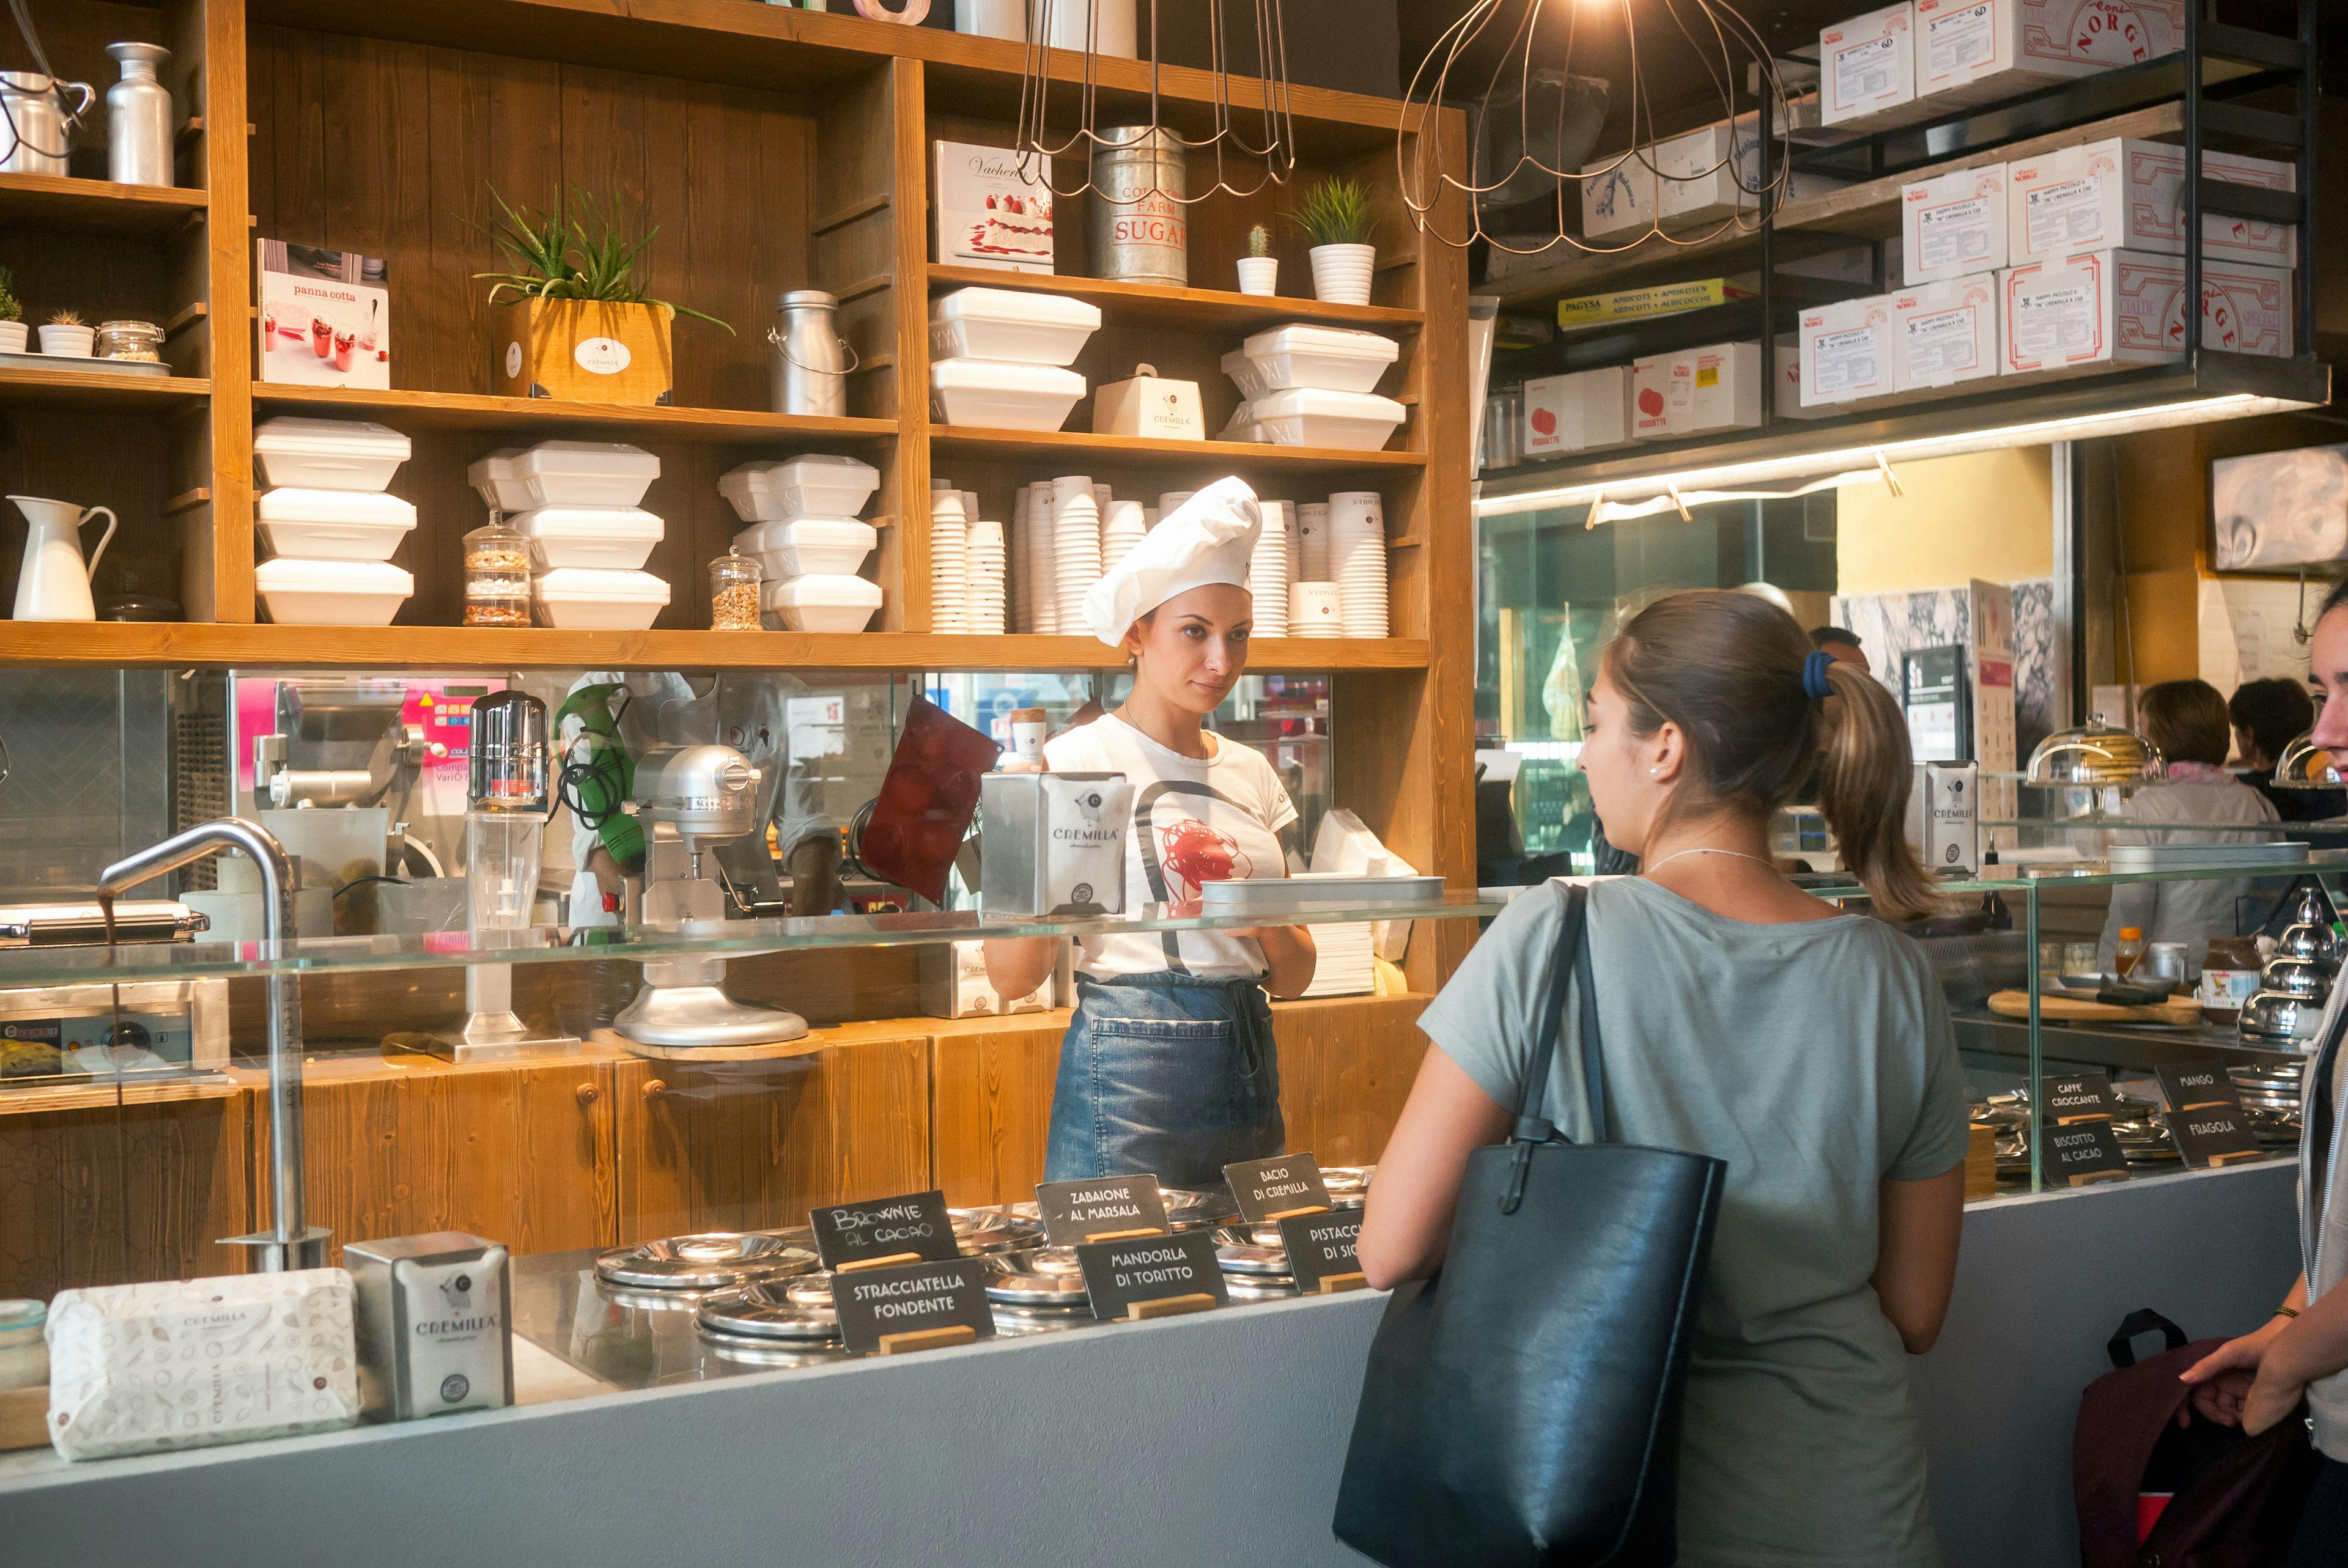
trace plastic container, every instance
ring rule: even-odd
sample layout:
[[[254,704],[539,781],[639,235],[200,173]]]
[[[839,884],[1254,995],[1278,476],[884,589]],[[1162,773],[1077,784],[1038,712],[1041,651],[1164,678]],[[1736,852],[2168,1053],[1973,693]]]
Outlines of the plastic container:
[[[102,323],[97,330],[94,349],[96,358],[160,364],[165,335],[162,328],[153,323],[137,320],[119,320]]]
[[[1293,323],[1249,335],[1241,353],[1260,374],[1265,393],[1298,388],[1364,394],[1374,392],[1384,373],[1399,356],[1398,343],[1372,332]]]
[[[531,585],[541,625],[565,630],[649,630],[671,598],[667,582],[644,571],[567,568],[547,571]]]
[[[930,340],[933,360],[963,358],[1044,366],[1070,366],[1102,323],[1099,308],[1071,297],[972,286],[938,298],[932,304]]]
[[[880,476],[871,466],[847,456],[810,455],[782,461],[755,462],[734,468],[719,477],[718,488],[746,524],[811,517],[854,518],[878,487]]]
[[[934,416],[946,425],[1034,431],[1057,431],[1086,391],[1086,379],[1076,372],[1061,368],[960,358],[937,360],[932,365],[932,407]]]
[[[762,628],[760,598],[761,569],[757,559],[736,552],[713,559],[708,569],[711,600],[711,630],[723,631],[757,630]]]
[[[255,497],[255,519],[273,556],[384,562],[390,559],[405,537],[417,526],[416,507],[401,498],[378,492],[277,487]]]
[[[1380,450],[1407,415],[1404,405],[1373,394],[1335,392],[1307,388],[1292,388],[1251,400],[1251,410],[1263,439],[1273,445],[1356,450]]]
[[[507,523],[535,545],[539,560],[546,569],[589,568],[627,570],[641,569],[664,535],[663,518],[637,507],[546,507],[524,512],[509,518]]]
[[[254,582],[273,621],[281,624],[387,626],[415,589],[412,574],[386,562],[278,557],[257,566]]]
[[[463,625],[525,627],[530,624],[530,575],[535,562],[529,537],[509,525],[495,523],[470,531],[464,537],[465,600]]]
[[[638,507],[660,470],[659,459],[651,453],[626,444],[549,440],[519,452],[510,460],[511,472],[527,488],[530,507]]]
[[[791,520],[760,523],[736,535],[734,545],[738,551],[759,559],[769,580],[807,574],[855,575],[877,543],[877,530],[869,524],[848,518],[798,518]]]
[[[45,1339],[46,1305],[37,1299],[13,1298],[0,1301],[0,1391],[44,1387],[49,1380],[49,1361]]]
[[[521,454],[521,448],[504,448],[494,451],[469,466],[468,481],[491,509],[503,512],[516,512],[530,509],[535,505],[529,487],[515,467],[515,461]]]
[[[1232,350],[1221,355],[1220,366],[1238,389],[1243,400],[1250,401],[1271,391],[1264,367],[1249,360],[1243,350]]]
[[[802,632],[839,633],[862,631],[884,601],[880,586],[856,576],[817,574],[766,584],[762,591],[762,609],[779,619],[787,630]]]
[[[409,437],[386,426],[368,422],[283,416],[265,421],[254,429],[253,449],[264,483],[299,488],[382,491],[413,451]]]

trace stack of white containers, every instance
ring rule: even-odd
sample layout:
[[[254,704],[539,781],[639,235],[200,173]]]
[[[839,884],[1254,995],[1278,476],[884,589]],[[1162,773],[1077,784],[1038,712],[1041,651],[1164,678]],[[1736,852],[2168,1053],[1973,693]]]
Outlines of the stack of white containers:
[[[565,629],[641,630],[649,629],[670,600],[669,584],[642,569],[665,532],[662,518],[643,509],[640,503],[659,473],[659,459],[640,448],[615,443],[547,441],[524,449],[499,449],[470,466],[468,479],[489,507],[532,541],[534,616],[541,625]]]
[[[1407,415],[1402,404],[1375,395],[1374,390],[1400,352],[1394,341],[1369,332],[1292,323],[1250,335],[1240,350],[1223,355],[1220,364],[1244,400],[1220,435],[1221,439],[1356,450],[1380,450]]]
[[[1066,476],[1050,480],[1043,507],[1043,524],[1049,532],[1045,565],[1050,575],[1039,581],[1039,589],[1048,586],[1055,602],[1053,630],[1063,634],[1082,634],[1088,629],[1083,607],[1086,595],[1103,574],[1099,498],[1091,479],[1084,476]],[[1030,532],[1036,531],[1036,507],[1031,502]]]
[[[1389,634],[1389,598],[1385,532],[1380,495],[1373,490],[1333,493],[1329,497],[1329,569],[1337,589],[1342,635],[1361,638],[1383,638]]]
[[[1105,511],[1102,538],[1102,567],[1104,573],[1114,570],[1128,554],[1146,538],[1148,527],[1146,511],[1139,501],[1113,499]]]
[[[1035,431],[1057,431],[1086,389],[1084,376],[1069,368],[1101,322],[1098,308],[1070,297],[973,286],[943,295],[932,303],[931,330],[932,415],[942,424]]]
[[[932,630],[942,635],[967,633],[969,513],[963,494],[947,481],[933,478],[930,504],[931,600]]]
[[[880,482],[877,470],[854,457],[809,454],[787,460],[747,463],[721,476],[718,487],[747,527],[735,537],[734,549],[758,560],[762,573],[761,605],[769,628],[806,632],[863,631],[883,601],[880,586],[856,575],[878,541],[875,528],[857,518]]]
[[[965,545],[966,596],[964,605],[964,630],[970,635],[1000,636],[1006,631],[1006,580],[1007,555],[1003,526],[998,520],[982,518],[969,523]]]
[[[410,438],[383,425],[362,422],[280,416],[262,424],[254,433],[254,454],[269,489],[255,498],[258,527],[273,556],[256,569],[256,587],[273,621],[284,624],[388,625],[414,589],[413,576],[389,560],[417,520],[415,506],[384,491],[411,451]]]
[[[1287,518],[1292,508],[1285,501],[1265,500],[1260,503],[1262,525],[1251,559],[1247,585],[1252,600],[1252,635],[1258,637],[1284,637],[1289,635],[1289,589],[1292,579],[1292,538]]]

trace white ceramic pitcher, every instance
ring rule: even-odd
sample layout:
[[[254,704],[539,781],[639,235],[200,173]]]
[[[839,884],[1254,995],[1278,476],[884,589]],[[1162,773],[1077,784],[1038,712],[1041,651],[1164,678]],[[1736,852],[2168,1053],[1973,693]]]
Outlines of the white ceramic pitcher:
[[[28,519],[28,535],[12,612],[15,620],[36,621],[94,620],[96,617],[89,578],[117,528],[117,516],[107,507],[83,508],[70,502],[14,495],[7,497]],[[87,564],[81,554],[79,527],[101,514],[108,520],[105,533]]]

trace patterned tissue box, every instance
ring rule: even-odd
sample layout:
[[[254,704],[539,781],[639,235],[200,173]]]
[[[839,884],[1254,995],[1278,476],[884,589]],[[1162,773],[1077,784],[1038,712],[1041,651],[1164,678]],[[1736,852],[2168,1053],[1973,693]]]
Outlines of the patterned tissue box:
[[[50,1305],[46,1331],[51,1364],[49,1436],[59,1454],[75,1460],[304,1434],[355,1425],[360,1418],[355,1344],[353,1280],[340,1268],[69,1290],[59,1293]]]

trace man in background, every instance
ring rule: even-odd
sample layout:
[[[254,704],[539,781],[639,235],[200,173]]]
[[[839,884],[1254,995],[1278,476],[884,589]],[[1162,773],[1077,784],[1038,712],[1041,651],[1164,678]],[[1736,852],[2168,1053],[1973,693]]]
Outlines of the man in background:
[[[1814,647],[1828,653],[1838,661],[1854,664],[1871,674],[1871,665],[1857,634],[1844,628],[1828,625],[1812,629],[1810,635]]]
[[[2227,704],[2242,782],[2266,797],[2284,821],[2322,820],[2348,813],[2348,791],[2274,787],[2274,769],[2290,743],[2311,731],[2316,715],[2313,702],[2302,683],[2291,679],[2270,678],[2248,682],[2237,689]]]

